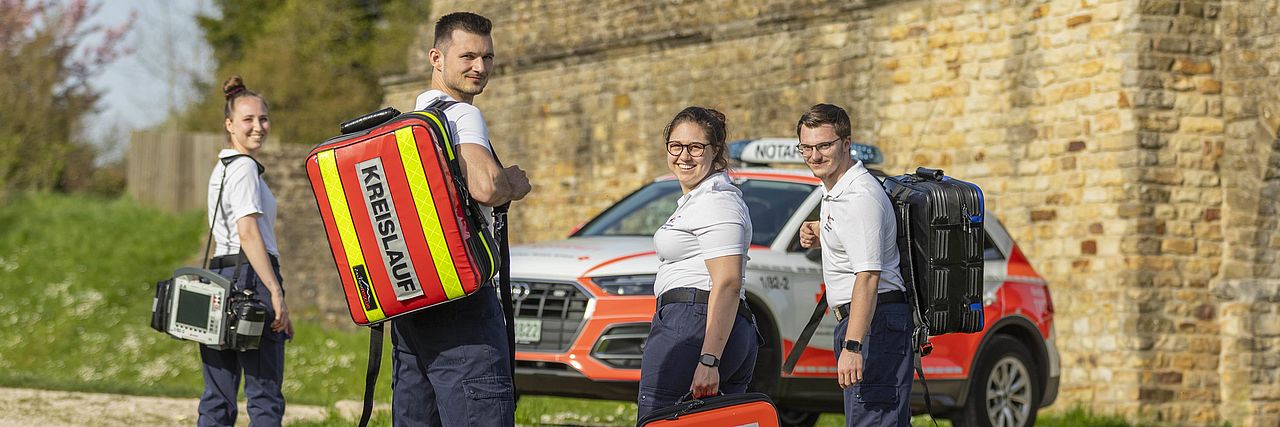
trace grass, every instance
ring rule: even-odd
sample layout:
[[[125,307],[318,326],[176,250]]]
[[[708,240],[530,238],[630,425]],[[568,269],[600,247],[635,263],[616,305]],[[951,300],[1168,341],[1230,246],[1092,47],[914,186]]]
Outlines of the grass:
[[[196,344],[174,340],[148,327],[154,282],[167,276],[177,267],[198,262],[199,244],[206,230],[201,213],[174,215],[141,208],[126,200],[50,194],[26,194],[7,198],[0,206],[0,319],[6,327],[0,329],[0,386],[195,398],[203,388]],[[357,400],[362,397],[368,337],[364,328],[327,326],[304,319],[295,319],[296,339],[286,346],[285,395],[290,402],[331,407],[339,400]],[[525,395],[518,405],[516,420],[521,425],[558,424],[614,426],[635,425],[635,403]],[[1037,426],[1130,426],[1122,418],[1097,416],[1077,407],[1069,411],[1040,416]],[[389,360],[385,354],[376,400],[383,405],[390,403]],[[295,423],[291,426],[349,426],[355,422],[332,411],[326,420]],[[843,426],[841,414],[823,414],[818,426]],[[390,414],[378,411],[370,425],[390,426]],[[913,426],[933,426],[927,417],[914,417]],[[947,420],[938,420],[938,427],[951,426]],[[287,282],[285,286],[306,286]]]
[[[590,426],[631,426],[635,424],[636,404],[629,402],[536,396],[523,396],[519,402],[516,418],[517,425],[541,425],[548,424]],[[1121,417],[1095,414],[1079,405],[1065,411],[1038,414],[1036,422],[1037,427],[1153,427],[1157,424],[1130,424]],[[342,417],[331,411],[329,418],[321,421],[293,423],[290,427],[336,427],[353,425],[357,419]],[[828,413],[819,417],[816,427],[839,427],[845,425],[843,415]],[[390,416],[385,412],[377,412],[370,422],[371,426],[391,426]],[[914,416],[912,420],[912,427],[932,427],[935,423],[926,416]],[[945,419],[936,419],[937,427],[952,427],[952,423]]]
[[[195,398],[203,388],[197,346],[191,342],[175,340],[148,328],[154,282],[168,276],[177,267],[198,262],[202,237],[207,230],[201,213],[172,215],[141,208],[128,201],[52,194],[15,195],[0,206],[0,320],[9,326],[0,329],[0,385],[4,386]],[[298,318],[295,322],[296,339],[286,345],[285,395],[293,403],[328,405],[342,399],[359,399],[363,391],[367,346],[367,331],[356,326],[332,327]],[[389,402],[389,368],[384,368],[377,397],[380,402]],[[391,366],[384,352],[384,367]]]

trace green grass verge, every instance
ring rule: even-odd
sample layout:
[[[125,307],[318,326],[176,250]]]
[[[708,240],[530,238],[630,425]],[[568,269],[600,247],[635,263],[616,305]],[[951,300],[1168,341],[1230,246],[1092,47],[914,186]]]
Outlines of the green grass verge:
[[[4,386],[196,398],[203,388],[197,347],[194,343],[175,340],[148,328],[154,283],[201,253],[200,243],[206,230],[202,213],[172,215],[141,208],[129,201],[53,194],[15,195],[0,207],[0,320],[9,326],[0,329],[0,385]],[[294,403],[330,405],[340,399],[359,399],[363,390],[367,345],[367,330],[355,326],[335,327],[299,319],[295,324],[296,338],[286,346],[285,398]],[[377,397],[382,402],[389,402],[389,376],[384,368]],[[391,366],[384,353],[384,366]]]
[[[635,424],[636,405],[630,402],[535,396],[524,396],[519,403],[516,416],[516,424],[526,426],[546,425],[609,426],[631,426]],[[1040,414],[1036,421],[1036,426],[1043,427],[1155,427],[1155,424],[1131,424],[1116,416],[1098,415],[1078,406],[1066,411]],[[355,419],[341,417],[332,412],[326,420],[292,423],[290,427],[332,427],[349,426],[355,423]],[[828,413],[821,416],[815,426],[821,427],[840,427],[845,425],[843,414]],[[377,412],[369,425],[382,427],[391,425],[390,415],[385,412]],[[914,416],[912,420],[912,427],[933,427],[935,422],[926,416]],[[952,423],[945,419],[936,419],[937,427],[952,427]]]

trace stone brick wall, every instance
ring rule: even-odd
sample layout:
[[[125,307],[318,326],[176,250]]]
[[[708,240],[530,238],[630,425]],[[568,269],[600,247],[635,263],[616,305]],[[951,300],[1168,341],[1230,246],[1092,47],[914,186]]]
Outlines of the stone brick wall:
[[[312,144],[290,144],[272,140],[255,157],[263,164],[267,171],[264,177],[277,199],[278,206],[276,232],[281,258],[281,273],[284,278],[292,315],[325,321],[331,325],[345,325],[353,328],[328,242],[304,165],[305,158],[312,148]]]
[[[1276,257],[1280,242],[1277,217],[1280,207],[1280,143],[1277,137],[1280,124],[1280,25],[1275,19],[1280,10],[1280,0],[1223,1],[1218,32],[1223,35],[1224,48],[1220,60],[1224,85],[1222,91],[1226,143],[1221,154],[1220,166],[1224,199],[1221,207],[1224,256],[1221,273],[1209,284],[1218,308],[1221,343],[1218,371],[1221,383],[1221,412],[1233,421],[1248,425],[1280,425],[1280,283]]]
[[[1209,297],[1208,282],[1221,273],[1223,239],[1221,221],[1222,190],[1218,164],[1224,144],[1224,128],[1220,53],[1222,44],[1215,34],[1221,5],[1216,2],[1142,1],[1128,22],[1132,41],[1124,73],[1126,89],[1133,94],[1133,116],[1138,125],[1137,142],[1143,168],[1134,184],[1137,190],[1130,213],[1138,228],[1127,236],[1136,246],[1124,256],[1135,267],[1129,295],[1135,303],[1138,321],[1131,333],[1137,344],[1127,349],[1137,358],[1140,378],[1137,401],[1146,416],[1158,421],[1215,422],[1218,418],[1219,392],[1218,361],[1221,350],[1217,309]]]
[[[622,1],[484,2],[438,2],[409,55],[411,74],[384,79],[385,104],[407,109],[429,80],[425,57],[435,16],[454,10],[474,10],[495,20],[496,66],[489,88],[477,99],[504,160],[529,170],[536,192],[513,208],[513,237],[517,242],[556,239],[642,183],[666,172],[660,131],[673,114],[688,104],[715,107],[728,114],[730,139],[792,135],[798,114],[815,102],[844,105],[855,117],[855,138],[882,147],[890,174],[926,164],[972,180],[985,188],[989,204],[1053,288],[1063,380],[1057,410],[1077,404],[1138,420],[1191,424],[1280,425],[1280,284],[1276,256],[1280,243],[1280,168],[1275,131],[1280,125],[1279,0],[1050,0],[793,2],[696,0],[671,3]],[[325,298],[336,285],[324,237],[301,231],[315,210],[308,188],[294,213],[281,212],[281,251],[312,256],[300,265],[289,283],[314,283],[321,311],[333,319],[347,316],[340,300]]]

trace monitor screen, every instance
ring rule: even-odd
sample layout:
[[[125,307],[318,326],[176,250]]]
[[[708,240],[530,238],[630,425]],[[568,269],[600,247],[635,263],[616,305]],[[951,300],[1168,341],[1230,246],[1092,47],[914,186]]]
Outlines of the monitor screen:
[[[208,329],[209,316],[211,297],[210,295],[194,292],[185,289],[181,289],[179,294],[178,305],[176,312],[176,323],[200,329]]]

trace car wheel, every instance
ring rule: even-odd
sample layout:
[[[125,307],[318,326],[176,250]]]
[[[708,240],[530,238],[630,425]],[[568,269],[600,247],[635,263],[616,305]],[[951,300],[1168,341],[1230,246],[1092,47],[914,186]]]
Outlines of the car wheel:
[[[814,412],[806,412],[793,410],[783,407],[779,407],[778,410],[780,425],[784,427],[811,427],[816,424],[821,414]]]
[[[1038,372],[1028,349],[1013,337],[1000,335],[992,338],[983,351],[970,382],[968,395],[958,424],[969,426],[994,427],[1025,427],[1034,425],[1042,392]]]

